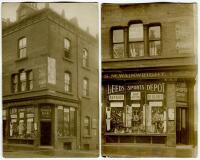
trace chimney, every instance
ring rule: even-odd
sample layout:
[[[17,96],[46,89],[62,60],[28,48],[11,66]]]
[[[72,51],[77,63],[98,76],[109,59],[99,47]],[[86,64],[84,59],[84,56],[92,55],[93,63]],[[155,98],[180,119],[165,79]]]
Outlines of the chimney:
[[[78,23],[78,21],[76,17],[74,17],[70,19],[70,22],[75,25],[78,26],[79,26]]]

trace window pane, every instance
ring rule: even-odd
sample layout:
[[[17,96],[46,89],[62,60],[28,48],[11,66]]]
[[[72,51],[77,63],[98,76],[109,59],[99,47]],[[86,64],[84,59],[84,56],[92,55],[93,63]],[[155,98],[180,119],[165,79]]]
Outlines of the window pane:
[[[88,64],[88,51],[85,49],[83,49],[83,65],[85,68]]]
[[[25,91],[26,89],[26,82],[22,82],[21,85],[21,91]]]
[[[130,57],[144,56],[144,46],[143,42],[139,42],[141,43],[130,43],[129,45],[129,49]]]
[[[160,39],[160,26],[153,26],[155,27],[150,27],[149,30],[149,40],[150,40]]]
[[[33,80],[33,75],[32,71],[30,71],[28,77],[29,75],[29,80]]]
[[[143,24],[132,24],[131,26],[130,24],[129,31],[129,41],[143,41]]]
[[[113,30],[113,42],[115,43],[124,42],[124,30],[122,29],[118,29],[120,30]]]
[[[153,56],[160,55],[161,50],[160,41],[151,41],[149,42],[150,56]]]
[[[64,108],[64,135],[67,136],[70,134],[70,125],[69,112],[69,108]]]
[[[25,72],[21,72],[20,75],[20,81],[25,81],[26,79],[26,73]]]
[[[71,40],[69,40],[65,38],[64,41],[64,47],[66,50],[70,50],[70,44],[71,46],[70,41]]]
[[[123,58],[124,56],[124,44],[113,44],[113,57],[116,58]]]
[[[29,90],[32,90],[33,88],[33,81],[30,81],[29,84]]]

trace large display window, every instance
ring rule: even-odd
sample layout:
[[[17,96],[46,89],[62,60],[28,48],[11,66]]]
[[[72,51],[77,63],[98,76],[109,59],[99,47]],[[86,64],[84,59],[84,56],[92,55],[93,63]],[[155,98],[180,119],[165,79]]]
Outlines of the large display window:
[[[166,117],[165,94],[165,83],[159,82],[145,82],[141,83],[128,83],[121,85],[115,85],[109,84],[106,89],[107,93],[106,98],[107,96],[106,119],[106,132],[117,133],[121,133],[144,134],[162,134],[166,133]]]
[[[37,130],[37,127],[34,128],[34,122],[37,121],[33,118],[35,118],[35,114],[34,107],[30,106],[23,106],[25,107],[15,108],[16,107],[10,108],[10,113],[9,120],[10,118],[9,132],[9,136],[13,138],[34,138],[35,134],[35,130]],[[35,122],[35,126],[37,125]]]

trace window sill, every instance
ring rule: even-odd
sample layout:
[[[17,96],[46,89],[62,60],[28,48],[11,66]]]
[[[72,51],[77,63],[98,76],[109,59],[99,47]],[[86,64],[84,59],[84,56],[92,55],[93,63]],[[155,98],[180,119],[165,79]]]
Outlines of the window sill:
[[[25,57],[21,58],[17,58],[16,62],[21,61],[28,59],[28,57]]]
[[[83,69],[90,71],[90,68],[88,67],[82,66]]]
[[[67,61],[71,63],[73,63],[73,61],[69,58],[63,57],[63,60]]]

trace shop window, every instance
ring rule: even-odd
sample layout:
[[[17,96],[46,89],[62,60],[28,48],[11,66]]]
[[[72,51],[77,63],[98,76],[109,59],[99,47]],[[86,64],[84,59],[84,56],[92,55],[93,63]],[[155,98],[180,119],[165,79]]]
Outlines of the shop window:
[[[90,116],[89,118],[88,116],[84,118],[84,134],[85,136],[89,136],[90,134]]]
[[[13,74],[11,80],[12,78],[12,92],[14,93],[18,92],[18,74]]]
[[[68,38],[64,38],[64,54],[66,58],[71,58],[71,42]]]
[[[143,34],[144,36],[143,29],[144,31],[142,22],[137,24],[132,24],[129,26],[129,30],[128,34],[129,33],[128,37],[129,43],[129,56],[132,57],[144,56],[144,39]]]
[[[156,56],[160,55],[161,51],[161,39],[160,41],[161,37],[160,30],[160,26],[150,26],[149,29],[148,34],[149,32],[149,55],[152,56]]]
[[[71,83],[72,82],[71,79],[71,73],[69,72],[65,72],[64,75],[64,86],[65,92],[71,92],[72,88]]]
[[[83,81],[83,96],[86,96],[84,97],[89,96],[89,82],[87,78],[84,78]]]
[[[71,107],[68,107],[58,106],[58,127],[57,134],[59,137],[68,136],[75,136],[76,134],[76,112],[75,108]]]
[[[124,34],[124,29],[113,29],[112,32],[112,44],[113,54],[113,58],[123,58],[125,53]]]
[[[19,58],[23,58],[27,57],[27,39],[28,38],[24,37],[20,39],[19,38],[18,44],[19,54]]]
[[[165,95],[165,83],[159,82],[152,83],[148,82],[146,83],[119,85],[108,85],[108,105],[106,108],[106,132],[123,133],[135,133],[146,134],[151,133],[158,134],[162,134],[166,133],[166,128],[167,122],[166,118]]]
[[[10,111],[10,118],[9,116],[10,121],[9,132],[9,136],[15,138],[33,138],[35,135],[35,130],[37,130],[36,126],[34,129],[34,119],[35,115],[34,113],[34,109],[35,108],[26,106],[27,107],[21,108],[11,108]]]
[[[83,53],[82,58],[82,63],[83,67],[88,67],[88,51],[85,49],[83,49],[83,51],[82,55]]]

